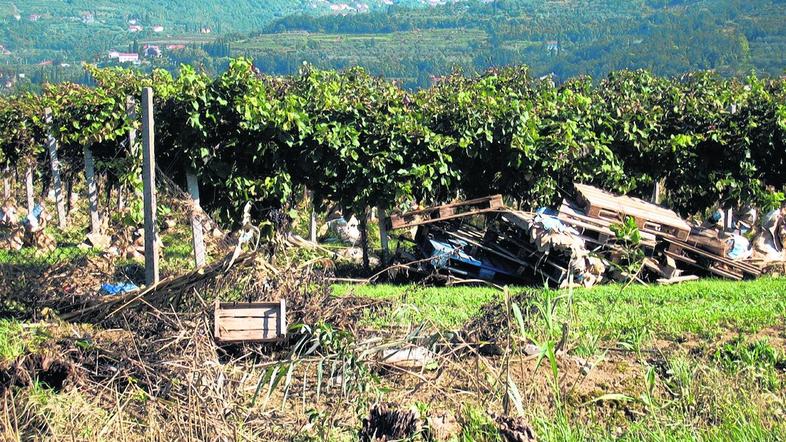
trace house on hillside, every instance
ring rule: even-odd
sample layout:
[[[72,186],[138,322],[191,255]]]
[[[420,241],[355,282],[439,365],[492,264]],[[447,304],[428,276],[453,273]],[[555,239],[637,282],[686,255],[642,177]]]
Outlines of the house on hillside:
[[[152,27],[152,31],[155,33],[160,33],[164,31],[164,27],[161,25],[156,25]]]
[[[95,18],[93,13],[89,12],[83,12],[81,16],[81,20],[83,24],[91,24],[95,23]]]
[[[30,16],[29,14],[29,19],[31,22],[35,22],[39,21],[42,17],[41,15],[37,14],[31,14]]]
[[[187,47],[186,46],[185,44],[171,44],[166,46],[166,49],[171,51],[176,50],[183,50]]]
[[[11,52],[8,50],[2,45],[0,45],[0,55],[6,55],[4,56],[11,55]]]
[[[108,55],[110,59],[116,59],[120,63],[129,63],[138,64],[140,63],[139,54],[135,53],[127,53],[115,51],[110,51]]]
[[[49,66],[53,65],[53,61],[51,60],[45,60],[38,63],[38,66]]]
[[[140,25],[133,24],[128,26],[128,31],[133,33],[140,32],[143,30],[143,27]]]
[[[555,40],[550,40],[552,41],[546,41],[545,44],[546,52],[553,53],[557,53],[561,50],[560,49],[559,41]]]
[[[203,27],[199,29],[202,34],[208,34],[212,33],[212,29],[209,27]]]
[[[155,45],[144,45],[143,50],[144,56],[150,58],[156,58],[161,56],[162,52],[159,46]]]

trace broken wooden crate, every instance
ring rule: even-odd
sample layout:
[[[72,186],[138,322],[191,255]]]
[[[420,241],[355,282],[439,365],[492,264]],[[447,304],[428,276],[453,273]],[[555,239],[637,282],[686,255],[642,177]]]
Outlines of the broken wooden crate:
[[[286,303],[283,299],[278,302],[232,303],[223,303],[216,301],[214,318],[215,322],[214,329],[215,339],[222,343],[259,342],[272,342],[285,338],[287,329],[286,318]]]

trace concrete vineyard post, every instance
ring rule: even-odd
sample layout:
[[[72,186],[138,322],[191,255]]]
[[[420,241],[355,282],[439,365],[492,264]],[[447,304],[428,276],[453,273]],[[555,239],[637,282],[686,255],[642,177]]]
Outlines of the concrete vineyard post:
[[[189,169],[186,172],[187,187],[191,198],[192,207],[191,210],[191,217],[192,239],[195,266],[198,268],[205,265],[205,253],[204,234],[202,224],[199,215],[201,211],[199,190],[197,177],[193,171]]]
[[[653,185],[653,190],[652,194],[651,201],[654,204],[659,204],[661,196],[661,192],[662,190],[660,181],[655,181]]]
[[[8,199],[11,195],[11,191],[10,170],[8,166],[5,166],[3,171],[3,175],[4,193],[3,192],[4,199]]]
[[[26,194],[28,214],[32,213],[35,205],[34,195],[33,180],[33,171],[32,166],[28,166],[25,173],[25,178]]]
[[[387,264],[389,257],[389,250],[388,235],[386,221],[386,211],[383,205],[379,204],[377,207],[377,215],[379,226],[380,239],[382,252],[382,260],[383,264]]]
[[[306,192],[309,198],[311,205],[310,219],[309,230],[309,241],[316,243],[317,239],[317,225],[316,208],[314,198],[314,193],[307,190]]]
[[[95,164],[92,150],[86,144],[83,148],[85,176],[87,187],[89,208],[91,228],[91,233],[96,234],[100,233],[100,220],[98,208],[99,199],[98,194],[98,188],[95,173]]]
[[[45,121],[49,127],[49,131],[47,139],[47,146],[49,155],[53,181],[58,219],[58,224],[61,229],[66,228],[66,220],[65,203],[60,172],[60,165],[57,154],[57,142],[53,135],[52,122],[52,113],[50,108],[45,108]]]
[[[159,243],[157,233],[156,199],[155,178],[154,128],[153,113],[153,89],[147,86],[142,92],[143,165],[142,169],[143,185],[144,211],[145,270],[146,282],[148,286],[159,283]]]

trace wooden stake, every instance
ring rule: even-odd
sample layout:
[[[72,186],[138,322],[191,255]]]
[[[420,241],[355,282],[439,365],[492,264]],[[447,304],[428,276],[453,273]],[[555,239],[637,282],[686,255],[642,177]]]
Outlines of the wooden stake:
[[[144,213],[145,247],[145,264],[146,284],[150,286],[159,282],[159,243],[157,235],[156,199],[155,178],[155,162],[153,104],[153,89],[147,86],[142,92],[142,109],[143,162],[142,174],[143,178]]]
[[[204,234],[202,224],[198,213],[201,211],[199,189],[197,175],[190,169],[186,171],[187,186],[191,197],[191,201],[193,205],[191,216],[192,240],[194,255],[194,260],[196,268],[204,266],[206,261],[205,254]]]
[[[377,207],[377,215],[379,226],[380,239],[382,251],[382,263],[387,264],[389,256],[389,240],[387,231],[386,220],[386,211],[380,203]]]
[[[91,227],[91,234],[100,234],[101,226],[98,205],[99,205],[98,190],[95,173],[95,164],[92,150],[86,144],[83,148],[85,175],[87,187]]]
[[[58,217],[58,225],[63,230],[66,226],[66,217],[65,204],[60,173],[60,164],[57,155],[57,142],[53,134],[51,126],[52,122],[52,113],[50,108],[45,108],[45,120],[50,129],[47,140],[47,146],[49,154],[53,181],[56,204]]]
[[[32,214],[35,204],[34,196],[33,179],[33,171],[32,166],[28,166],[25,173],[25,177],[26,191],[27,202],[28,214]]]

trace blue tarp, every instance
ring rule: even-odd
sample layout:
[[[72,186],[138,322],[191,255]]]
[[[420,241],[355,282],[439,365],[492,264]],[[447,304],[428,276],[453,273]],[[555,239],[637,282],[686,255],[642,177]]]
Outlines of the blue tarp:
[[[140,289],[135,284],[128,282],[126,283],[115,283],[117,284],[103,283],[101,286],[101,292],[108,295],[116,295],[134,291]]]

